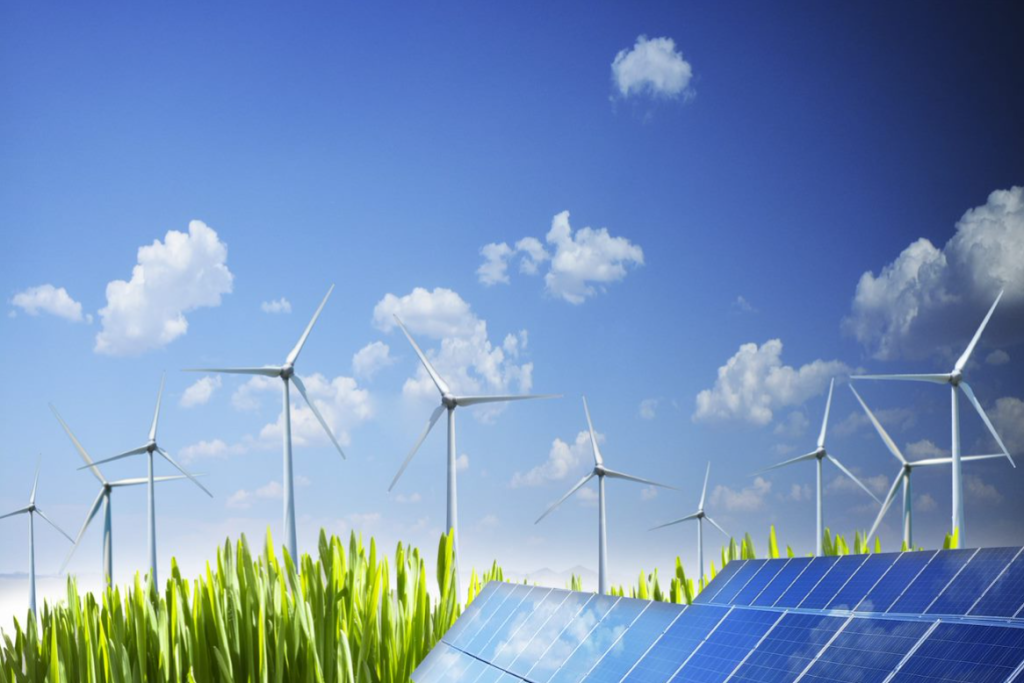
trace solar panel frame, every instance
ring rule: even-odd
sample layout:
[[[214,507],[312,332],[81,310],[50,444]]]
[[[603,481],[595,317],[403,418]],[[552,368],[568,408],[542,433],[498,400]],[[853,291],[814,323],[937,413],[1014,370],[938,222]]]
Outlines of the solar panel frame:
[[[747,584],[766,564],[768,560],[760,559],[752,559],[746,561],[744,565],[740,568],[727,585],[721,588],[711,601],[712,604],[727,604],[731,605],[733,600],[736,596]]]
[[[732,560],[725,565],[716,575],[712,581],[693,600],[693,604],[703,604],[711,601],[723,588],[729,584],[739,570],[746,564],[747,560]],[[722,581],[721,585],[714,585]]]
[[[896,683],[903,681],[969,681],[973,683],[995,683],[1005,681],[1024,663],[1024,628],[1004,626],[957,623],[939,621],[906,660],[902,662],[890,680]],[[955,651],[956,657],[947,656]]]
[[[1024,599],[1014,598],[1011,602],[1006,599],[1006,593],[1019,596],[1024,596],[1024,547],[1016,557],[985,591],[966,613],[971,616],[1014,617],[1019,615],[1021,607],[1024,603]]]
[[[498,584],[490,599],[482,605],[480,611],[475,613],[466,627],[457,630],[458,621],[441,638],[454,647],[464,647],[493,616],[494,611],[513,594],[517,586],[510,583],[494,582]],[[455,630],[455,636],[448,635]]]
[[[664,634],[687,609],[692,609],[694,605],[688,607],[655,602],[650,604],[638,617],[631,626],[608,650],[587,674],[586,681],[596,683],[618,683],[645,656]],[[716,606],[716,609],[727,609]]]

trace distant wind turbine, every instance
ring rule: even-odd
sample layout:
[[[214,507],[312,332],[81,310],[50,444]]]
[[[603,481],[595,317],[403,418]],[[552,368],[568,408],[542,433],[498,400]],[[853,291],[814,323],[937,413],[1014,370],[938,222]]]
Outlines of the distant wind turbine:
[[[597,475],[599,483],[599,593],[604,595],[607,591],[607,553],[606,532],[605,477],[626,480],[671,489],[675,487],[612,470],[605,467],[603,458],[600,451],[585,397],[583,400],[592,447],[593,455],[595,464],[593,470],[581,480],[561,498],[553,504],[536,520],[535,524],[538,523],[593,478]]]
[[[111,512],[111,492],[115,488],[148,484],[148,478],[131,478],[110,482],[105,478],[82,445],[63,420],[54,406],[50,403],[50,408],[72,443],[95,477],[100,481],[101,489],[87,516],[70,552],[61,567],[60,573],[63,573],[89,525],[98,513],[101,503],[104,508],[103,555],[103,569],[106,582],[109,587],[113,585],[112,521]],[[154,481],[158,482],[185,479],[184,475],[154,477]]]
[[[952,533],[958,537],[960,547],[966,547],[966,533],[963,497],[962,463],[960,438],[958,388],[962,391],[979,415],[1001,449],[1002,453],[1015,468],[1015,463],[969,385],[964,379],[964,370],[983,332],[1003,295],[1001,290],[966,349],[956,362],[952,371],[948,373],[924,374],[869,375],[855,376],[851,379],[920,381],[941,384],[949,384],[951,391],[951,444],[952,466]]]
[[[953,459],[948,457],[921,459],[916,461],[908,461],[851,383],[850,388],[888,449],[901,464],[900,471],[895,477],[873,525],[865,539],[874,536],[882,520],[894,501],[901,484],[903,497],[903,541],[907,549],[913,549],[911,473],[915,467],[951,464]],[[969,456],[963,457],[961,461],[971,461],[1005,457],[1002,453],[989,455]]]
[[[480,404],[535,399],[557,398],[561,396],[556,394],[525,395],[456,396],[432,365],[397,315],[394,315],[395,320],[407,338],[441,395],[441,403],[432,413],[424,430],[406,457],[387,490],[392,490],[443,412],[447,410],[448,439],[447,458],[447,530],[452,530],[454,538],[453,543],[457,567],[459,557],[457,499],[457,467],[455,417],[455,409],[460,406],[470,406]]]
[[[822,463],[824,459],[828,459],[878,503],[881,504],[877,497],[849,470],[836,458],[826,451],[825,442],[829,415],[834,386],[834,378],[831,382],[824,416],[817,444],[817,448],[811,452],[766,468],[763,472],[779,468],[803,461],[816,460],[816,547],[815,554],[819,557],[823,555],[823,492]]]
[[[155,510],[155,495],[154,486],[156,479],[154,475],[154,453],[158,453],[169,463],[211,497],[213,496],[194,476],[183,468],[163,449],[157,444],[157,433],[165,376],[161,376],[161,383],[153,419],[146,444],[106,459],[91,463],[77,469],[89,469],[98,472],[96,465],[102,464],[137,455],[146,454],[148,458],[148,510],[150,575],[154,585],[158,585]]]
[[[294,366],[306,341],[334,288],[332,284],[299,340],[286,359],[283,366],[244,367],[240,368],[209,368],[187,369],[186,372],[209,372],[279,377],[283,382],[283,411],[284,423],[283,438],[284,524],[289,553],[295,562],[299,560],[296,535],[292,454],[290,400],[289,382],[293,383],[303,398],[341,456],[345,459],[345,454],[330,428],[312,400],[308,396],[304,384],[294,370]]]
[[[41,509],[37,507],[35,503],[39,474],[39,465],[37,464],[35,478],[28,506],[0,516],[0,519],[21,514],[29,514],[29,520],[30,542],[29,546],[30,566],[29,576],[30,582],[29,606],[32,613],[36,615],[36,585],[34,531],[34,515],[37,514],[70,541],[72,541],[71,537],[46,516]]]
[[[696,512],[681,518],[653,527],[651,531],[693,520],[697,520],[697,546],[698,564],[700,568],[699,577],[700,581],[700,585],[703,585],[705,576],[703,546],[703,537],[702,524],[705,519],[728,538],[730,534],[704,512],[704,507],[710,470],[710,461],[707,466],[705,479],[699,504]]]

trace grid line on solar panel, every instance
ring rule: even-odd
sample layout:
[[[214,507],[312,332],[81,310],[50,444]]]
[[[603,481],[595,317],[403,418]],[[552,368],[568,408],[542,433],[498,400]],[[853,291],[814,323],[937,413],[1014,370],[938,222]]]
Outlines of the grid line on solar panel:
[[[712,601],[722,589],[728,585],[739,571],[746,564],[747,560],[732,560],[725,565],[722,570],[718,572],[715,577],[696,597],[693,602],[696,604],[702,604]]]
[[[571,594],[567,591],[548,589],[547,593],[531,593],[510,616],[505,625],[495,631],[490,640],[477,652],[473,653],[501,668],[506,668],[567,598]]]
[[[784,567],[788,561],[777,560],[773,561],[766,561],[760,570],[744,587],[736,596],[731,603],[734,605],[750,605]]]
[[[886,573],[899,556],[894,553],[870,555],[858,569],[850,579],[828,604],[825,609],[834,609],[851,610],[858,604]]]
[[[801,558],[790,558],[782,569],[751,604],[755,606],[762,606],[771,607],[799,577],[810,563],[811,558],[803,557]]]
[[[523,678],[534,664],[539,661],[552,642],[555,642],[566,626],[584,609],[587,604],[598,596],[591,594],[571,592],[565,600],[527,644],[509,666],[503,668]]]
[[[853,610],[859,612],[886,612],[931,560],[936,551],[913,551],[903,553]]]
[[[731,608],[714,605],[691,605],[681,612],[677,619],[669,626],[633,664],[622,681],[667,681],[686,658],[729,613]]]
[[[596,595],[585,603],[543,652],[524,677],[535,683],[548,683],[580,644],[606,615],[614,605],[618,598],[614,596]]]
[[[822,578],[815,587],[797,606],[801,609],[823,609],[831,600],[846,584],[853,575],[862,565],[868,556],[864,555],[847,555],[839,558]]]
[[[1024,659],[1024,629],[1000,626],[938,622],[936,627],[895,673],[891,681],[969,681],[973,683],[993,683],[1004,681],[1014,672]]]
[[[907,585],[906,589],[886,612],[892,613],[923,614],[926,609],[955,577],[976,553],[978,549],[950,549],[937,551],[933,558],[911,583]]]
[[[834,556],[828,557],[814,557],[801,574],[773,606],[780,607],[794,608],[807,597],[824,577],[840,557]]]
[[[837,683],[871,683],[884,681],[908,654],[935,625],[926,622],[853,617],[842,628],[798,680],[803,681],[827,681]]]
[[[1020,549],[1006,548],[985,548],[979,550],[955,577],[925,610],[927,614],[963,615],[974,604],[1001,573],[1009,566]]]
[[[498,582],[494,581],[490,581],[483,587],[472,602],[465,609],[455,623],[448,630],[443,636],[451,640],[464,630],[467,626],[478,618],[481,612],[485,611],[487,604],[497,591]]]
[[[784,615],[749,653],[727,680],[779,683],[796,680],[813,662],[851,617],[837,617],[824,615],[789,613]]]
[[[601,658],[588,673],[586,679],[590,683],[618,683],[653,646],[684,612],[697,606],[682,607],[663,603],[651,603],[644,611]],[[723,612],[725,608],[715,607]]]
[[[1006,568],[992,583],[971,607],[966,614],[976,616],[1015,616],[1021,605],[1016,603],[1020,597],[1024,595],[1024,547]]]
[[[464,627],[457,629],[461,619],[442,636],[443,640],[456,647],[467,644],[478,631],[480,627],[490,619],[496,609],[512,594],[516,587],[515,585],[506,583],[499,583],[486,603],[482,605],[480,610],[472,615]]]
[[[676,671],[672,681],[684,682],[697,681],[723,681],[734,671],[743,659],[756,644],[760,642],[776,623],[782,618],[783,614],[774,611],[733,608],[729,613],[683,663]]]
[[[530,594],[535,588],[528,586],[516,586],[503,603],[494,611],[489,619],[479,627],[464,645],[460,644],[461,637],[453,645],[459,649],[469,652],[478,652],[481,647],[488,642],[494,633],[504,625],[507,620]],[[550,589],[537,589],[545,592]]]
[[[636,622],[651,603],[637,599],[621,598],[573,653],[552,679],[552,683],[580,683],[597,664],[606,653],[610,651]]]
[[[494,656],[525,623],[538,614],[550,614],[550,607],[547,611],[541,609],[547,599],[553,596],[553,603],[559,603],[565,597],[564,593],[557,594],[549,588],[535,587],[532,591],[525,595],[521,602],[510,611],[502,622],[493,624],[489,623],[467,647],[461,649],[475,656],[491,660]]]
[[[729,584],[723,587],[714,597],[711,602],[715,604],[732,604],[732,601],[736,596],[765,565],[768,560],[760,559],[750,559],[742,566],[733,577]]]

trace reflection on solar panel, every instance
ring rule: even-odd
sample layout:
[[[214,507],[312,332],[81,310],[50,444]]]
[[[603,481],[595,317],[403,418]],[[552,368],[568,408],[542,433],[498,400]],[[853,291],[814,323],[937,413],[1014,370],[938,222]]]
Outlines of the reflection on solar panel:
[[[414,683],[581,683],[724,681],[784,682],[789,681],[969,681],[973,683],[1024,680],[1024,548],[999,548],[976,550],[951,550],[838,557],[735,561],[725,567],[691,606],[683,606],[539,587],[489,583],[413,674]]]

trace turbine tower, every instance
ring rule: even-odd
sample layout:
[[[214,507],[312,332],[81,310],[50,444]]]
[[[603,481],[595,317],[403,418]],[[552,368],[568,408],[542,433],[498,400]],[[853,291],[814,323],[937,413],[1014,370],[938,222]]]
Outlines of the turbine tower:
[[[849,385],[855,396],[887,448],[901,464],[900,470],[894,479],[874,523],[865,540],[874,536],[882,520],[894,501],[901,484],[903,499],[903,542],[907,550],[913,549],[912,522],[912,505],[911,474],[913,469],[917,467],[939,465],[952,463],[952,457],[931,458],[914,461],[908,461],[853,386]],[[961,459],[967,461],[1002,458],[1004,454],[993,454],[989,455],[967,456]]]
[[[102,464],[136,455],[146,454],[148,458],[148,511],[150,574],[154,587],[158,582],[157,563],[155,509],[155,495],[154,486],[156,479],[154,475],[154,453],[158,453],[174,467],[211,497],[212,495],[194,476],[183,468],[171,457],[169,453],[158,445],[157,438],[157,432],[165,379],[162,375],[161,383],[153,419],[146,444],[109,458],[88,464],[77,469],[91,469],[98,472],[96,465]]]
[[[728,538],[730,534],[705,513],[704,507],[710,469],[710,462],[708,462],[700,501],[696,512],[681,518],[651,528],[652,531],[692,520],[697,520],[697,548],[698,564],[700,568],[699,574],[700,586],[703,586],[705,573],[704,564],[702,523],[705,519]]]
[[[966,547],[965,520],[963,500],[962,464],[959,421],[959,400],[958,389],[962,391],[979,415],[1001,449],[1002,453],[1015,468],[1013,460],[968,383],[964,380],[964,370],[983,332],[1003,295],[1001,290],[966,349],[956,362],[952,371],[947,373],[925,374],[869,375],[855,376],[851,379],[916,381],[950,385],[951,405],[952,502],[952,533],[959,538],[959,547]]]
[[[877,497],[849,470],[836,458],[825,449],[825,441],[834,385],[834,378],[831,382],[824,417],[815,450],[797,457],[766,468],[763,472],[779,468],[803,461],[816,460],[816,547],[815,554],[819,557],[823,555],[823,487],[822,470],[823,460],[827,459],[837,467],[877,502],[881,504]]]
[[[41,509],[35,505],[39,473],[39,465],[37,464],[35,478],[28,506],[0,516],[0,519],[21,514],[29,514],[29,577],[30,581],[29,608],[34,616],[36,612],[36,587],[35,564],[34,525],[34,515],[38,514],[42,518],[70,541],[72,541],[71,537],[46,516]]]
[[[64,572],[91,521],[96,517],[102,503],[104,511],[103,553],[103,571],[108,587],[113,585],[112,521],[111,514],[111,492],[115,488],[148,484],[148,478],[132,478],[109,482],[95,465],[89,455],[59,414],[54,406],[50,404],[51,410],[76,449],[88,466],[93,475],[98,479],[101,485],[100,492],[91,508],[70,552],[61,567],[60,573]],[[155,477],[156,482],[185,479],[183,475]]]
[[[294,562],[299,562],[296,536],[292,456],[290,399],[289,384],[293,383],[343,459],[345,455],[341,447],[322,415],[308,396],[304,384],[294,370],[294,365],[298,358],[309,335],[322,311],[334,288],[332,284],[299,340],[286,359],[283,366],[244,367],[238,368],[209,368],[187,369],[186,372],[209,372],[277,377],[283,381],[283,412],[284,420],[283,443],[284,515],[284,528],[287,536],[288,550]]]
[[[406,457],[390,485],[388,491],[392,490],[442,413],[447,410],[448,441],[447,446],[447,524],[446,529],[453,532],[453,544],[456,568],[459,564],[457,497],[457,465],[455,421],[456,407],[531,399],[557,398],[561,395],[549,394],[527,395],[457,396],[453,394],[449,386],[437,372],[396,314],[394,318],[410,343],[439,392],[441,396],[441,403],[432,413],[424,430]],[[458,589],[458,575],[456,570],[456,592]]]
[[[606,529],[605,486],[605,477],[626,480],[671,489],[675,487],[608,469],[604,465],[604,461],[598,445],[585,397],[583,399],[595,464],[592,471],[582,479],[561,498],[549,507],[534,523],[538,523],[593,478],[598,476],[599,488],[599,593],[604,595],[607,591],[607,552]]]

